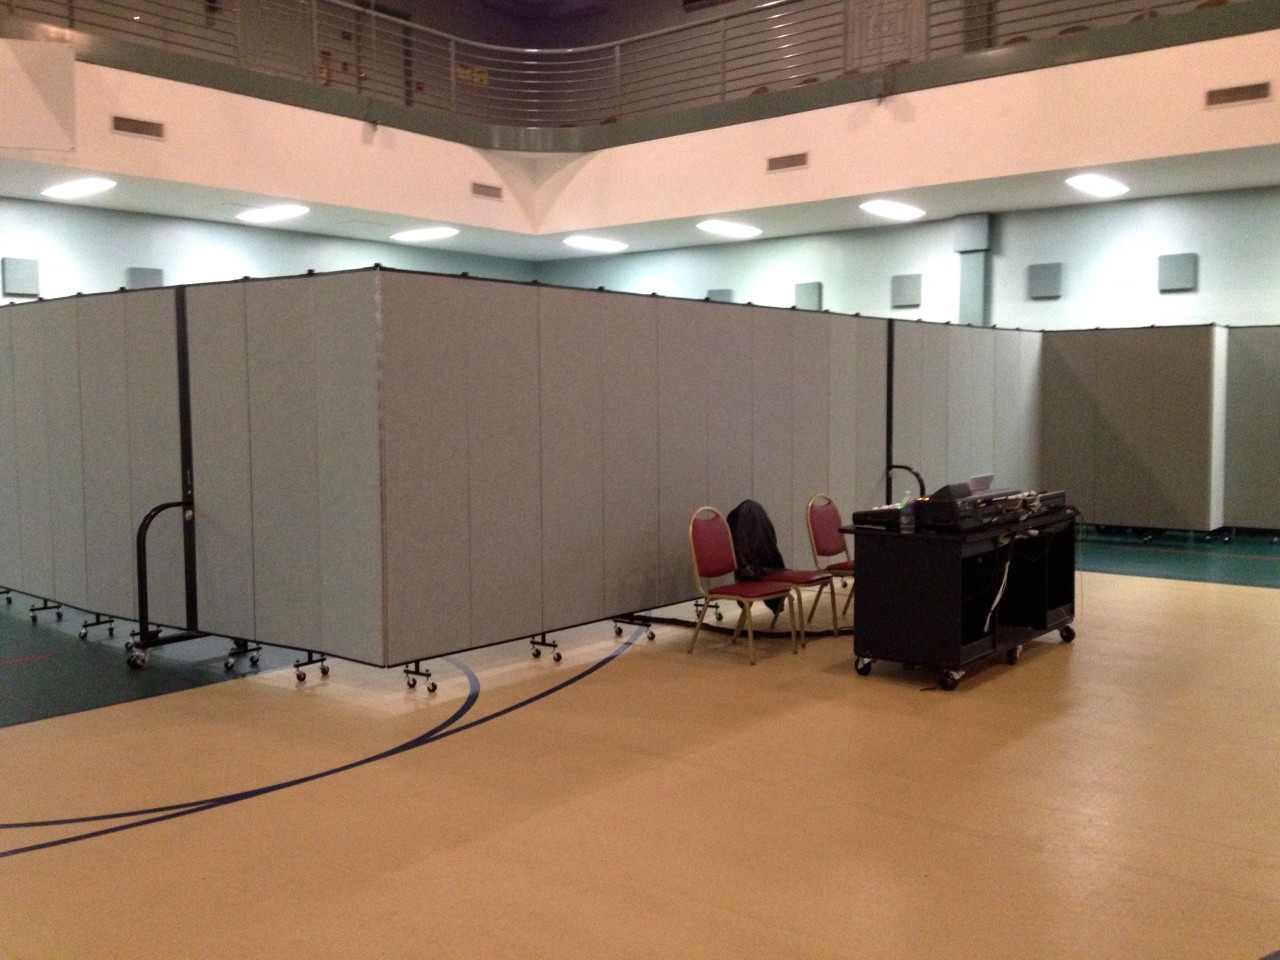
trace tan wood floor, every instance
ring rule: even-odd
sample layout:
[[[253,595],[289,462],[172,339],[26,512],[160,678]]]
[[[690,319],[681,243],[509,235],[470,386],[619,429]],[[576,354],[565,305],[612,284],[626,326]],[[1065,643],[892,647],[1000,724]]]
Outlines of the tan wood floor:
[[[400,674],[336,662],[331,676],[297,685],[290,670],[0,730],[0,823],[46,821],[181,805],[180,817],[0,858],[0,958],[403,958],[1258,958],[1280,946],[1280,590],[1083,574],[1075,644],[1037,641],[1014,667],[1001,662],[966,676],[954,693],[931,689],[935,676],[880,664],[869,678],[856,676],[849,637],[816,639],[796,657],[784,642],[764,644],[756,667],[721,635],[687,655],[688,629],[664,625],[579,681],[553,688],[624,647],[605,623],[563,635],[564,662],[532,661],[524,644],[469,653],[439,666],[440,691],[408,690]],[[447,736],[331,776],[200,810],[195,802],[281,783],[370,757],[428,732],[467,706],[468,679],[459,662],[478,677],[480,696]],[[140,816],[0,831],[6,852],[149,818]]]

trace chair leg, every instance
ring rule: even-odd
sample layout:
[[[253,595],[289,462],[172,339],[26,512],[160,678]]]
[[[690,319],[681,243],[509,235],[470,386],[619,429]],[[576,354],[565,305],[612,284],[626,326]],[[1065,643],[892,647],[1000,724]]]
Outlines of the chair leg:
[[[799,587],[796,587],[792,593],[788,595],[787,602],[793,645],[793,654],[798,654],[801,645],[807,645],[805,638],[805,625],[803,609],[803,599]],[[799,613],[799,630],[797,634],[797,609]]]
[[[837,611],[834,580],[830,584],[831,588],[830,593],[830,600],[832,620],[832,631],[833,635],[838,634],[840,630],[840,623],[837,615]]]
[[[740,638],[742,630],[747,621],[748,610],[746,606],[739,601],[740,612],[739,617],[736,623],[734,632],[731,643],[736,644]]]
[[[752,619],[750,615],[752,603],[751,601],[744,602],[740,601],[743,611],[743,617],[746,621],[748,644],[750,660],[750,665],[755,665],[756,661],[756,657],[754,643],[754,633]]]
[[[706,612],[708,608],[708,603],[703,603],[698,606],[698,614],[694,633],[689,646],[688,652],[693,653]]]
[[[821,584],[808,614],[807,621],[811,623],[815,612],[821,598],[823,591],[830,585],[834,596],[834,582],[829,584],[825,583]]]
[[[842,615],[847,615],[852,603],[853,595],[853,590],[851,586],[845,602],[843,606]]]

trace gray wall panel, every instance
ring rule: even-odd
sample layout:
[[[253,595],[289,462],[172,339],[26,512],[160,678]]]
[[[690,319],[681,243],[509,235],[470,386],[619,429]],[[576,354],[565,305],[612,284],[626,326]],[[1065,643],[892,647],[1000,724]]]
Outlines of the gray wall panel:
[[[990,329],[966,326],[946,327],[950,350],[949,380],[950,388],[947,404],[950,431],[948,480],[962,480],[977,474],[990,472],[994,469],[996,384],[995,345],[1000,333]]]
[[[710,504],[725,512],[732,508],[709,503],[706,403],[707,365],[714,365],[702,323],[707,314],[697,303],[658,301],[658,391],[660,495],[660,595],[665,603],[697,595],[688,542],[688,523],[695,508]]]
[[[747,307],[753,332],[753,369],[751,384],[753,389],[752,474],[752,496],[765,507],[775,528],[780,549],[790,553],[795,531],[793,503],[798,495],[794,489],[794,369],[795,339],[790,313]],[[791,563],[796,562],[785,553],[783,558]]]
[[[47,428],[47,400],[45,385],[48,376],[46,323],[48,319],[66,308],[64,303],[47,302],[15,308],[11,314],[15,395],[18,502],[23,568],[20,586],[23,591],[45,598],[52,598],[55,590],[51,480]]]
[[[825,492],[834,499],[847,520],[853,510],[870,508],[883,502],[885,453],[888,321],[866,318],[831,317],[830,472]]]
[[[174,296],[173,290],[122,293],[125,305],[126,355],[128,370],[129,420],[129,471],[131,484],[132,524],[136,528],[148,511],[160,503],[182,500]],[[186,626],[181,510],[168,510],[152,524],[148,541],[149,580],[148,591],[151,621],[174,626]]]
[[[1276,386],[1280,381],[1280,327],[1238,328],[1229,330],[1225,469],[1224,523],[1229,526],[1280,529],[1280,472],[1275,468],[1280,459],[1280,392]]]
[[[805,506],[814,494],[827,491],[831,464],[829,438],[831,431],[831,373],[832,323],[830,317],[821,314],[796,312],[792,321],[793,341],[792,443],[793,447],[791,517],[791,544],[780,543],[785,559],[794,567],[808,567],[812,561]]]
[[[1080,509],[1083,520],[1090,523],[1107,522],[1098,520],[1097,466],[1094,440],[1097,415],[1096,389],[1098,341],[1091,331],[1045,332],[1041,357],[1041,483],[1044,488],[1066,490],[1071,501]]]
[[[257,640],[314,650],[321,644],[320,554],[323,542],[320,526],[316,401],[316,365],[307,279],[247,283],[245,289],[248,358],[250,435],[251,439],[255,618]]]
[[[605,607],[610,613],[642,611],[658,605],[661,598],[659,579],[660,532],[659,477],[657,306],[651,298],[614,296],[602,301],[600,309],[606,321],[603,325],[604,374],[603,419],[604,449],[603,506],[605,521]]]
[[[704,338],[701,350],[704,363],[701,373],[704,390],[703,398],[706,429],[707,503],[726,513],[743,500],[753,496],[754,397],[758,391],[754,368],[759,347],[749,317],[756,312],[750,308],[727,305],[720,307],[691,304],[691,317],[702,327]]]
[[[53,596],[62,602],[81,609],[88,608],[86,555],[85,496],[86,478],[83,469],[79,351],[76,300],[57,301],[58,308],[46,318],[46,357],[47,437],[50,455],[50,488],[52,511],[54,582]],[[91,366],[95,358],[87,358]]]
[[[542,543],[537,298],[537,287],[475,281],[456,319],[466,325],[468,334],[468,417],[471,515],[472,643],[478,645],[528,635],[541,630]]]
[[[11,321],[12,311],[0,311],[0,585],[12,588],[20,587],[22,578],[21,543],[21,521],[18,498],[18,450],[16,433],[14,383],[14,370]]]
[[[87,568],[87,606],[93,611],[128,618],[136,616],[136,578],[135,539],[137,522],[134,518],[130,477],[129,386],[124,296],[111,295],[83,298],[78,302],[78,331],[80,355],[91,360],[80,365],[80,384]]]
[[[994,486],[1004,489],[1040,489],[1039,470],[1039,370],[1041,333],[1032,331],[1000,331],[994,339],[995,349],[994,363],[996,391],[992,401],[994,457],[990,468],[995,474]]]
[[[206,631],[249,639],[255,635],[253,541],[245,282],[192,287],[187,294],[194,480],[200,628]]]
[[[316,477],[321,494],[318,501],[320,624],[322,649],[359,661],[378,664],[386,663],[383,635],[383,569],[380,455],[379,364],[379,334],[376,315],[376,271],[311,277],[307,283],[315,361]]]
[[[381,278],[383,357],[383,451],[387,659],[395,664],[463,649],[471,645],[470,467],[466,407],[468,401],[466,308],[472,285],[445,278],[385,272]],[[481,603],[501,603],[503,582],[516,571],[501,567],[481,574],[490,591]]]
[[[608,614],[605,604],[605,550],[604,472],[613,467],[605,462],[603,400],[609,389],[603,374],[606,359],[604,332],[611,319],[607,307],[617,299],[579,291],[551,289],[539,291],[540,407],[542,527],[542,607],[544,624],[548,630],[598,619]]]

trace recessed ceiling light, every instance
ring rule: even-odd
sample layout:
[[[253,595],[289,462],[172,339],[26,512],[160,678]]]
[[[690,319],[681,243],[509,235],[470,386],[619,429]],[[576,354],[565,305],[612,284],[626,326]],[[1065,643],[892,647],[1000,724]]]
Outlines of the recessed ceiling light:
[[[296,204],[281,204],[246,210],[236,215],[239,220],[250,223],[257,224],[273,223],[300,217],[308,213],[310,208]]]
[[[42,191],[42,196],[54,199],[77,199],[102,193],[111,189],[117,185],[115,181],[99,177],[90,177],[66,182],[53,186]]]
[[[392,235],[391,240],[408,243],[432,241],[446,239],[458,235],[459,229],[446,226],[435,226],[401,231]]]
[[[761,228],[734,222],[715,219],[710,219],[697,223],[698,229],[716,235],[733,239],[749,239],[758,236],[762,233]]]
[[[918,219],[925,215],[925,211],[912,205],[896,201],[884,199],[876,199],[861,203],[860,209],[875,216],[897,221],[908,221]]]
[[[1130,188],[1124,184],[1112,178],[1094,173],[1088,173],[1069,177],[1065,182],[1075,189],[1097,198],[1109,198],[1121,195],[1128,192]]]
[[[575,248],[592,252],[609,253],[615,253],[627,249],[628,245],[624,242],[603,238],[580,235],[574,235],[563,239],[565,244]]]

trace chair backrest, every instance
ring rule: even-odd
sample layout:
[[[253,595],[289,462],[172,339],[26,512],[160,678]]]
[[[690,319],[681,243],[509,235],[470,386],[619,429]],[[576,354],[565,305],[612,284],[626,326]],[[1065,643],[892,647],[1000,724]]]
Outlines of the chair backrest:
[[[823,559],[835,556],[847,556],[848,552],[847,542],[839,529],[841,525],[841,515],[838,507],[830,497],[824,494],[818,494],[810,499],[807,509],[808,525],[815,563],[821,567]]]
[[[701,580],[724,576],[734,572],[737,566],[730,529],[724,516],[715,508],[705,506],[697,509],[690,518],[689,537],[695,576],[701,590]]]

